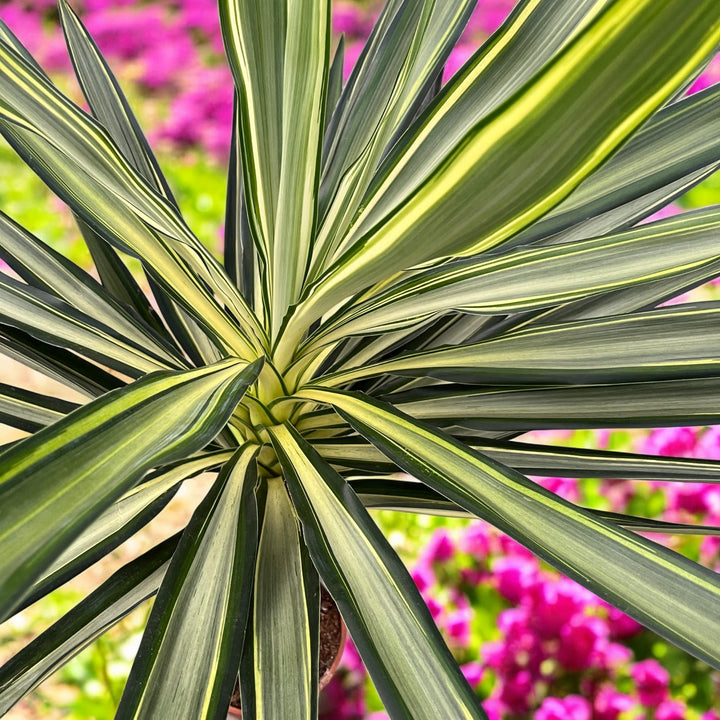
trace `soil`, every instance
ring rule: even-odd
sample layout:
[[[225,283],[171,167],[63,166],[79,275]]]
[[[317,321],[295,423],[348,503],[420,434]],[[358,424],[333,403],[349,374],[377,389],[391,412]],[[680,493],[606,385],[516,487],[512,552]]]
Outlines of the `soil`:
[[[335,660],[342,651],[345,638],[345,633],[340,613],[334,601],[325,588],[321,586],[320,620],[319,655],[319,671],[318,675],[320,690],[325,686],[332,676],[334,669]],[[239,683],[236,681],[231,700],[231,706],[238,709],[241,705]]]

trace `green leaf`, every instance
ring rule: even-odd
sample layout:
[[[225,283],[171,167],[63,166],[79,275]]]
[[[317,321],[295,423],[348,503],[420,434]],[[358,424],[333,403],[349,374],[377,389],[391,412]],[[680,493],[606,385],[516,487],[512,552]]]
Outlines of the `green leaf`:
[[[13,147],[57,194],[95,231],[121,249],[140,258],[157,280],[208,332],[227,344],[239,355],[248,358],[257,356],[263,334],[254,316],[217,262],[188,229],[176,208],[164,197],[156,192],[125,158],[105,129],[66,98],[40,73],[10,46],[0,44],[0,130]],[[203,284],[210,282],[237,320],[231,318]]]
[[[326,100],[326,106],[324,116],[325,130],[340,99],[343,87],[343,77],[345,50],[345,38],[344,34],[340,36],[328,73],[328,78]]]
[[[177,368],[182,361],[170,357],[166,352],[157,352],[144,349],[145,343],[137,343],[112,326],[97,320],[55,296],[16,280],[9,276],[0,274],[0,322],[18,328],[41,340],[79,353],[132,377],[138,377],[145,373],[170,367]]]
[[[76,408],[76,404],[2,383],[0,383],[0,422],[27,432],[32,433],[57,421]]]
[[[353,226],[346,251],[307,294],[306,304],[294,318],[299,327],[318,317],[346,297],[402,269],[452,254],[475,254],[501,244],[554,207],[605,160],[671,95],[689,73],[709,56],[720,41],[720,24],[713,1],[698,2],[690,13],[685,2],[672,0],[659,6],[650,0],[618,0],[607,7],[528,84],[496,111],[473,128],[414,193],[390,211],[376,214],[372,197]],[[294,341],[299,330],[294,329],[289,335]],[[384,182],[393,182],[392,171]]]
[[[103,287],[117,300],[133,310],[137,316],[153,327],[164,334],[165,328],[145,294],[114,248],[80,218],[75,215],[75,219],[92,259]]]
[[[355,395],[323,390],[305,394],[316,400],[331,403],[357,431],[361,433],[404,470],[468,511],[490,522],[561,571],[670,641],[714,667],[720,667],[720,628],[716,611],[720,597],[720,581],[715,573],[664,547],[609,523],[562,499],[509,468],[473,451],[427,426],[420,425],[386,405]]]
[[[77,78],[93,115],[107,130],[109,135],[132,166],[157,193],[176,206],[171,190],[119,84],[88,32],[67,2],[63,0],[59,5],[59,13],[69,52]],[[156,324],[152,307],[109,243],[79,218],[76,219],[96,263],[102,281],[112,287],[119,297],[138,310],[139,315]],[[150,286],[176,335],[193,350],[204,335],[199,328],[194,328],[186,335],[177,332],[176,307],[157,284]],[[202,359],[213,361],[214,356],[208,355]]]
[[[356,304],[326,322],[314,342],[331,342],[356,333],[375,333],[414,324],[428,316],[453,310],[476,313],[499,314],[528,311],[560,304],[591,295],[648,282],[702,268],[719,259],[716,240],[720,224],[720,209],[711,208],[667,219],[625,232],[574,243],[517,251],[486,259],[482,256],[449,263],[417,274],[364,302]]]
[[[317,382],[334,385],[382,373],[434,377],[449,381],[514,385],[541,384],[584,384],[694,378],[720,375],[720,335],[717,331],[720,309],[714,302],[686,308],[680,305],[651,312],[594,319],[517,331],[499,339],[459,347],[443,348],[397,358],[363,368],[348,370]]]
[[[256,290],[260,290],[260,274],[257,265],[258,260],[250,228],[244,192],[242,157],[242,143],[237,90],[234,94],[232,136],[228,172],[225,213],[224,246],[224,266],[229,276],[241,291],[247,302],[255,311],[260,319],[263,315],[263,302],[257,302]]]
[[[453,434],[455,439],[477,452],[526,474],[563,477],[617,478],[638,480],[695,482],[720,483],[720,463],[712,460],[670,457],[612,451],[552,446],[532,443],[510,442]],[[371,444],[359,437],[323,439],[312,444],[314,448],[328,463],[347,469],[385,473],[401,472],[399,468]]]
[[[377,172],[372,190],[378,210],[386,211],[413,193],[462,139],[481,119],[486,118],[521,88],[570,42],[608,4],[607,0],[577,0],[571,4],[554,0],[520,0],[504,23],[477,51],[465,65],[449,79],[441,97],[431,108],[390,151]],[[391,173],[394,182],[386,182]],[[381,183],[383,192],[376,192]]]
[[[255,457],[258,446],[245,446],[225,465],[213,487],[195,512],[183,534],[161,586],[116,715],[116,719],[169,717],[180,712],[185,716],[200,719],[225,717],[240,662],[243,635],[250,603],[257,542],[257,509],[253,491],[256,480]]]
[[[66,302],[77,310],[110,327],[129,342],[155,356],[163,359],[171,366],[180,367],[184,362],[176,349],[152,330],[127,313],[121,305],[111,297],[94,278],[35,237],[5,215],[0,212],[0,257],[27,283]]]
[[[395,719],[486,718],[484,713],[444,642],[407,570],[347,484],[290,426],[273,426],[268,429],[299,517],[310,554],[326,586],[335,600],[373,680],[387,711]]]
[[[91,643],[120,621],[143,602],[155,594],[178,542],[178,536],[174,536],[155,547],[119,570],[85,599],[53,625],[42,633],[0,668],[0,714],[5,714],[26,695]]]
[[[509,430],[520,431],[537,429],[667,427],[710,425],[720,423],[720,378],[699,379],[522,389],[489,388],[477,389],[450,385],[415,390],[387,396],[403,412],[442,427],[460,427],[484,432],[490,430]]]
[[[720,111],[720,86],[715,85],[662,109],[614,156],[586,180],[566,199],[536,223],[514,238],[510,244],[524,245],[549,238],[552,243],[575,241],[633,224],[666,204],[717,169],[720,158],[720,140],[715,130],[713,119]]]
[[[429,514],[450,517],[476,517],[473,513],[469,512],[420,482],[394,478],[350,478],[349,483],[366,508]],[[636,532],[647,532],[674,535],[701,535],[720,536],[720,527],[669,522],[653,519],[587,508],[582,509],[601,519]]]
[[[426,0],[400,0],[387,3],[366,43],[341,96],[329,126],[324,151],[324,171],[320,194],[320,215],[323,221],[317,240],[311,277],[316,277],[326,266],[326,261],[337,249],[357,211],[385,151],[413,118],[467,23],[476,0],[448,0],[442,3]]]
[[[201,449],[216,436],[230,416],[242,394],[259,373],[261,361],[247,365],[231,359],[212,366],[179,373],[156,373],[81,407],[61,420],[14,445],[0,455],[0,503],[5,509],[0,520],[0,541],[4,550],[0,566],[0,616],[4,616],[20,603],[32,584],[85,528],[151,468]]]
[[[269,278],[271,297],[271,335],[276,335],[290,305],[296,302],[301,292],[316,230],[317,198],[320,179],[321,154],[329,63],[330,39],[330,0],[286,0],[288,29],[285,40],[282,107],[282,146],[276,215],[270,240]]]
[[[159,193],[172,201],[172,194],[151,149],[117,80],[85,27],[66,0],[58,0],[58,11],[71,61],[82,90],[94,117],[102,124],[131,164]]]
[[[242,136],[242,149],[238,148],[242,161],[249,220],[259,253],[265,263],[269,262],[280,184],[283,137],[283,114],[284,66],[287,24],[287,2],[265,2],[261,0],[221,0],[218,4],[224,45],[235,83]]]
[[[715,279],[720,275],[720,262],[714,261],[707,265],[676,275],[574,301],[535,315],[517,328],[543,325],[551,325],[583,319],[595,318],[651,310],[665,302]],[[691,303],[683,303],[687,308]]]
[[[22,331],[9,326],[0,324],[0,352],[82,394],[89,397],[96,397],[107,391],[126,384],[122,380],[99,367],[70,352],[41,341]]]
[[[268,480],[262,516],[262,526],[254,582],[253,610],[246,637],[241,675],[242,704],[245,716],[259,719],[292,718],[311,720],[317,717],[319,621],[320,617],[319,580],[300,535],[299,524],[282,478]]]
[[[19,608],[18,612],[74,577],[107,554],[144,526],[162,510],[177,492],[180,483],[229,459],[233,451],[216,451],[185,460],[154,472],[109,507],[65,549],[41,577],[32,585]]]

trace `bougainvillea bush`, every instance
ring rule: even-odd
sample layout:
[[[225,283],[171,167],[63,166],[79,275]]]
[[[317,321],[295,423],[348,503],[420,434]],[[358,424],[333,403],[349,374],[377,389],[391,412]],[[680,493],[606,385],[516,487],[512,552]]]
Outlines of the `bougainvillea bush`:
[[[0,130],[17,153],[72,210],[96,266],[97,278],[82,271],[4,215],[1,254],[11,271],[1,275],[0,342],[9,353],[79,392],[85,401],[72,403],[14,387],[0,387],[3,419],[30,433],[0,452],[0,617],[10,617],[110,551],[153,518],[181,483],[208,469],[214,482],[183,530],[129,563],[0,669],[0,709],[7,709],[47,675],[147,598],[157,595],[117,710],[117,718],[222,718],[238,676],[245,717],[312,719],[318,715],[319,581],[335,599],[383,704],[392,719],[487,718],[474,686],[479,668],[458,666],[413,578],[367,511],[375,507],[479,517],[611,605],[714,668],[720,666],[720,581],[716,573],[641,533],[714,532],[707,528],[587,507],[527,477],[594,477],[676,482],[720,480],[717,461],[529,444],[518,437],[533,428],[678,427],[718,421],[718,307],[714,302],[666,303],[718,275],[717,207],[634,226],[718,169],[720,147],[715,125],[720,87],[684,96],[720,44],[720,18],[714,1],[648,0],[524,0],[464,66],[443,83],[446,64],[474,11],[473,1],[389,0],[346,81],[342,43],[332,54],[328,0],[220,0],[222,36],[235,88],[223,264],[214,259],[189,228],[119,85],[84,25],[64,0],[59,17],[89,113],[64,96],[8,28],[0,31]],[[601,608],[586,603],[598,617],[586,623],[578,608],[561,629],[549,618],[534,629],[547,645],[566,633],[554,659],[571,672],[583,669],[601,632]],[[520,627],[559,591],[541,578],[525,595],[537,605],[497,617],[501,628]],[[548,659],[529,652],[528,668],[507,681],[532,701],[534,672],[549,676]],[[465,608],[459,595],[445,628],[451,640],[466,641]],[[537,712],[583,711],[583,699],[570,693]],[[124,264],[126,255],[141,263],[152,302]],[[639,666],[637,683],[652,684],[653,665]],[[501,649],[489,645],[488,662],[504,668]],[[602,661],[612,670],[612,637]]]

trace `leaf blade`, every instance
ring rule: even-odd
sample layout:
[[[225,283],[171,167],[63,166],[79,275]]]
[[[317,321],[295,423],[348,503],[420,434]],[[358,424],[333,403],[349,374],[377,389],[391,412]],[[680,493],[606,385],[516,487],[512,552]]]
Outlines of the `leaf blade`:
[[[441,638],[409,574],[357,499],[338,475],[332,471],[302,438],[288,426],[272,426],[269,431],[305,532],[306,541],[314,562],[339,607],[388,711],[395,717],[413,719],[444,717],[463,718],[486,718],[480,705]]]
[[[360,432],[409,473],[471,512],[489,521],[560,570],[672,642],[715,667],[720,666],[720,623],[712,622],[720,595],[720,583],[716,574],[676,553],[604,521],[545,490],[518,473],[466,448],[428,426],[420,425],[386,405],[354,395],[332,391],[313,391],[312,398],[328,401]]]
[[[224,468],[213,487],[196,511],[184,532],[161,586],[116,715],[118,719],[163,717],[174,708],[181,707],[188,717],[218,719],[225,716],[240,660],[243,633],[250,600],[251,581],[257,542],[257,510],[252,491],[255,480],[254,460],[257,447],[240,448]]]
[[[0,455],[0,497],[6,510],[0,521],[0,536],[4,549],[0,572],[2,592],[0,606],[0,615],[5,615],[20,603],[32,581],[39,577],[68,544],[110,504],[137,481],[142,474],[157,464],[200,449],[214,437],[229,417],[237,400],[259,372],[259,362],[243,367],[236,361],[219,362],[216,366],[180,373],[161,373],[147,378],[85,405],[53,425],[15,444]],[[96,472],[105,478],[104,484],[95,483]],[[184,407],[190,418],[178,411]]]

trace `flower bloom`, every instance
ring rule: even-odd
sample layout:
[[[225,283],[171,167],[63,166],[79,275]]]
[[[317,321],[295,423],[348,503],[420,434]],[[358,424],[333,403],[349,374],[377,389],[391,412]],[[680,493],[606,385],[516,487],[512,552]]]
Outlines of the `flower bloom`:
[[[651,707],[657,706],[669,697],[669,672],[654,659],[648,659],[634,664],[631,670],[631,675],[636,684],[638,695],[641,703],[646,706]]]

